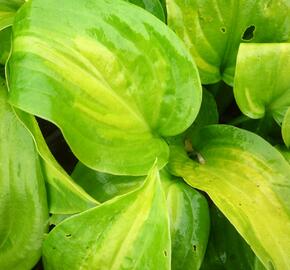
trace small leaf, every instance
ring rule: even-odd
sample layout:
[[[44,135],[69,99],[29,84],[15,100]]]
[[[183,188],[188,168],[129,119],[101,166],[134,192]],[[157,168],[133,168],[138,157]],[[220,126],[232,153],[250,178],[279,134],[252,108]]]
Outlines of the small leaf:
[[[234,89],[235,98],[239,107],[243,113],[249,117],[257,119],[263,117],[267,114],[271,114],[280,125],[290,104],[290,80],[289,76],[290,70],[290,43],[281,43],[279,44],[241,44],[238,55],[235,80]]]
[[[67,219],[55,227],[50,233],[45,241],[43,248],[43,252],[45,269],[108,269],[112,270],[129,269],[170,269],[170,261],[171,253],[170,244],[169,223],[165,198],[161,185],[157,168],[155,166],[150,172],[144,185],[137,190],[109,201],[99,206]],[[63,256],[64,253],[73,255],[71,256]]]
[[[175,174],[184,178],[187,183],[196,188],[205,191],[251,247],[255,253],[267,269],[289,269],[290,253],[289,255],[290,245],[290,166],[280,153],[263,139],[253,133],[230,126],[220,125],[213,125],[201,129],[198,142],[194,146],[204,160],[202,164],[188,158],[181,146],[172,145],[171,150],[170,170]]]
[[[290,8],[288,0],[281,0],[277,1],[263,0],[256,1],[250,0],[239,1],[217,0],[213,1],[197,0],[167,0],[168,25],[178,34],[185,43],[195,60],[198,67],[201,78],[202,84],[211,84],[223,80],[229,85],[233,85],[233,81],[235,70],[236,59],[240,43],[247,42],[261,43],[284,42],[288,42],[290,38],[289,16]],[[253,66],[247,66],[246,69],[252,72]]]
[[[96,170],[113,174],[132,175],[146,175],[154,160],[158,158],[158,168],[162,168],[168,161],[169,149],[163,137],[179,134],[189,127],[197,115],[201,101],[201,88],[197,69],[190,55],[178,37],[159,20],[144,10],[124,1],[114,0],[75,0],[51,1],[35,0],[26,3],[17,15],[13,27],[13,48],[8,67],[10,94],[10,102],[15,106],[25,111],[49,120],[59,127],[73,152],[81,162]]]
[[[5,82],[1,78],[0,85],[0,269],[7,270],[19,270],[32,269],[41,256],[41,248],[44,233],[48,231],[48,213],[44,180],[41,169],[40,161],[32,139],[29,133],[17,118],[7,101]]]
[[[169,185],[166,189],[167,204],[170,220],[172,255],[171,270],[182,270],[186,269],[197,270],[200,268],[206,249],[209,233],[209,213],[207,201],[201,194],[186,184],[180,179],[179,179],[169,175],[166,177],[170,179]]]

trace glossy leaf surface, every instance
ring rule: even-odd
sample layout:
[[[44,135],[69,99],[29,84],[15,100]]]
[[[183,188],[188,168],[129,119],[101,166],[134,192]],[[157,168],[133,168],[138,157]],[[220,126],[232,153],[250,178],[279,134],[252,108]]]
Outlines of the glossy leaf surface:
[[[24,0],[0,0],[0,31],[5,28],[11,26],[13,23],[14,17],[17,11],[21,6],[24,2]]]
[[[125,194],[132,191],[136,189],[142,185],[146,177],[144,176],[125,176],[113,175],[100,172],[90,169],[80,162],[78,162],[71,176],[74,181],[80,186],[89,194],[99,202],[104,202],[113,198],[117,196]]]
[[[257,43],[264,42],[285,42],[289,41],[290,23],[289,25],[290,4],[288,0],[270,1],[272,0],[261,0],[257,1],[249,0],[236,1],[220,0],[213,1],[209,0],[167,0],[168,24],[181,38],[185,43],[193,56],[199,69],[202,83],[207,84],[214,83],[223,80],[228,84],[232,85],[234,76],[236,60],[238,50],[240,42],[253,42]],[[252,70],[252,66],[248,69]]]
[[[54,0],[50,1],[34,0],[26,4],[17,15],[13,28],[13,49],[9,64],[9,72],[10,100],[12,104],[26,111],[49,120],[59,126],[75,155],[86,165],[97,170],[114,174],[145,175],[156,158],[158,158],[158,168],[164,167],[168,158],[168,146],[161,136],[171,136],[182,132],[192,123],[198,112],[201,101],[201,89],[196,67],[191,57],[182,43],[162,22],[147,12],[131,4],[121,1],[66,0],[61,2]],[[27,80],[28,76],[34,79]]]
[[[172,270],[185,269],[189,267],[192,269],[199,269],[201,263],[205,252],[209,231],[209,216],[207,202],[203,196],[192,188],[179,179],[170,175],[165,169],[160,172],[161,181],[167,200],[167,209],[169,213],[170,221],[171,243],[172,256],[171,257],[171,264]],[[144,177],[116,176],[102,173],[89,169],[80,163],[78,163],[71,177],[88,192],[92,196],[97,200],[102,202],[127,193],[139,187],[144,181]],[[58,222],[58,217],[54,217],[53,222]]]
[[[281,124],[285,114],[290,105],[290,80],[289,76],[290,70],[290,43],[280,44],[273,44],[241,44],[238,56],[235,81],[234,90],[235,98],[239,107],[244,114],[252,118],[261,118],[268,114],[272,115],[277,122]]]
[[[256,270],[260,270],[265,269],[261,263],[255,255],[249,246],[230,223],[218,209],[213,204],[210,207],[211,231],[206,253],[201,269],[202,270]]]
[[[282,123],[282,133],[283,139],[285,143],[288,148],[290,147],[290,105],[288,109],[289,110],[287,110]],[[290,88],[289,91],[290,93]],[[289,98],[290,100],[290,95]]]
[[[248,243],[267,269],[289,269],[290,255],[288,251],[290,247],[290,166],[278,151],[257,135],[231,126],[219,125],[213,125],[201,129],[199,142],[194,146],[203,158],[203,162],[199,163],[188,158],[181,146],[172,145],[170,167],[173,173],[184,178],[189,184],[198,189],[205,191]]]
[[[168,175],[169,181],[166,189],[167,206],[170,218],[171,241],[172,249],[172,263],[171,261],[172,270],[182,270],[186,269],[197,270],[200,268],[206,249],[209,233],[209,212],[206,199],[198,192],[183,182],[182,180]]]
[[[44,263],[46,269],[109,269],[113,270],[128,269],[170,269],[170,255],[171,257],[169,226],[169,221],[166,206],[166,200],[161,185],[157,168],[155,167],[150,172],[145,183],[140,189],[108,201],[102,205],[69,218],[55,227],[48,236],[44,244]],[[73,254],[73,256],[62,256],[65,254]]]
[[[0,93],[0,269],[26,270],[31,269],[41,256],[41,247],[44,234],[48,229],[48,213],[44,180],[41,169],[40,161],[32,139],[29,133],[16,117],[7,101],[5,82],[1,78]]]
[[[31,133],[34,139],[38,152],[42,159],[43,170],[47,184],[47,188],[49,207],[50,213],[57,214],[74,214],[88,209],[98,204],[99,203],[86,193],[81,187],[77,185],[57,162],[51,153],[44,139],[37,122],[34,117],[26,113],[16,109],[17,116],[25,125]]]

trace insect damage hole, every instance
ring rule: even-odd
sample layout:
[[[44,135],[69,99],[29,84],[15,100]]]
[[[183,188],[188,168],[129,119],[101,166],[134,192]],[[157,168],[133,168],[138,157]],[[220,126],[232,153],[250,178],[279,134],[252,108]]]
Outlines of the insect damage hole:
[[[69,234],[64,235],[68,238],[69,238],[73,235]]]
[[[242,38],[242,40],[247,41],[249,41],[253,39],[254,38],[254,34],[255,30],[256,29],[254,25],[249,25],[251,26],[248,26],[246,30],[244,32]]]
[[[167,257],[167,252],[168,251],[164,250],[164,256]]]

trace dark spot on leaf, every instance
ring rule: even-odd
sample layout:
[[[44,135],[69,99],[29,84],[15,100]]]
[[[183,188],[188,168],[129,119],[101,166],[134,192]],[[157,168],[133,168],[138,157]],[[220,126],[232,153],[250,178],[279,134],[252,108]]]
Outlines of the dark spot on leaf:
[[[164,256],[167,257],[167,252],[168,251],[164,250]]]
[[[221,27],[220,29],[222,33],[226,33],[226,28],[225,27]]]
[[[259,184],[256,185],[259,189],[260,185]]]
[[[195,253],[197,249],[196,245],[193,245],[193,249]]]
[[[64,235],[68,238],[69,238],[73,235],[69,234]]]
[[[247,28],[244,32],[242,38],[242,40],[246,41],[250,41],[251,40],[254,38],[254,33],[255,29],[256,29],[254,25],[252,25],[248,27]]]
[[[239,203],[239,206],[242,206],[242,203]]]

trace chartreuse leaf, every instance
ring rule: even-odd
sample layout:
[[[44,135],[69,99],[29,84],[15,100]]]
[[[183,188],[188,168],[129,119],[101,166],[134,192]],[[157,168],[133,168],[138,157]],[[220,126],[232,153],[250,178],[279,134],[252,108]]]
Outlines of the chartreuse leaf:
[[[192,58],[178,37],[162,22],[144,10],[124,1],[114,0],[90,0],[80,1],[76,0],[52,1],[35,0],[26,3],[17,14],[13,28],[13,49],[8,68],[10,92],[10,102],[23,110],[54,122],[62,131],[74,154],[86,165],[97,170],[114,174],[145,175],[157,156],[159,169],[167,163],[169,150],[162,136],[171,136],[182,132],[192,123],[198,112],[201,101],[201,88],[197,70]]]
[[[43,170],[45,175],[45,179],[47,183],[48,200],[50,213],[57,214],[74,214],[88,209],[98,204],[99,203],[86,193],[81,187],[77,185],[57,162],[51,153],[45,141],[37,123],[34,117],[22,111],[15,109],[18,117],[25,125],[31,133],[34,139],[38,151],[42,159]]]
[[[283,139],[285,143],[288,148],[290,147],[290,106],[289,106],[287,111],[284,117],[282,124],[282,133]],[[289,87],[289,91],[290,93],[290,89]],[[289,98],[290,100],[290,95]]]
[[[262,264],[255,255],[249,246],[245,241],[239,234],[231,224],[217,208],[211,204],[210,209],[211,229],[209,241],[207,248],[206,254],[202,265],[201,270],[234,270],[252,270],[265,269]]]
[[[162,21],[165,22],[165,17],[162,5],[159,0],[125,0],[143,8],[151,13]]]
[[[171,245],[171,270],[186,269],[199,269],[205,252],[209,233],[209,213],[206,199],[199,193],[182,181],[182,180],[170,175],[165,169],[160,172],[161,181],[167,200],[167,209],[170,219]],[[103,202],[113,198],[127,193],[141,186],[144,181],[144,177],[120,176],[105,174],[89,169],[82,164],[78,163],[72,175],[73,179],[95,198],[99,201]],[[58,222],[57,216],[51,221]]]
[[[162,189],[157,168],[156,166],[150,171],[144,185],[140,188],[132,192],[108,201],[101,205],[67,219],[55,227],[50,233],[44,243],[43,250],[44,265],[46,269],[108,269],[112,270],[129,269],[170,269],[170,261],[171,251],[170,244],[169,221],[164,193]],[[73,256],[62,256],[65,254],[70,254]]]
[[[242,112],[249,117],[257,119],[265,116],[265,114],[271,114],[277,122],[281,124],[285,114],[290,105],[290,80],[289,76],[290,68],[290,43],[281,43],[277,44],[241,44],[238,55],[236,72],[234,90],[235,98],[238,105]]]
[[[187,183],[196,188],[205,191],[251,247],[267,269],[289,269],[290,255],[288,251],[290,247],[290,166],[278,151],[257,135],[231,126],[221,125],[214,125],[200,129],[200,140],[193,146],[203,158],[203,162],[199,163],[188,158],[182,146],[172,145],[171,152],[170,168],[173,173],[184,178]]]
[[[6,270],[24,270],[31,269],[41,256],[41,247],[44,234],[48,229],[48,213],[45,187],[39,158],[32,139],[30,135],[22,124],[19,122],[7,101],[5,82],[1,78],[0,87],[0,269]]]
[[[14,18],[17,11],[25,1],[26,0],[0,0],[0,31],[3,29],[8,27],[12,25],[13,23]]]
[[[182,38],[190,51],[196,62],[200,73],[202,84],[208,84],[213,83],[223,80],[232,86],[234,77],[236,58],[240,42],[288,42],[290,37],[289,34],[290,29],[289,22],[290,6],[288,0],[281,0],[277,1],[265,0],[254,1],[250,0],[235,1],[219,0],[214,1],[196,0],[167,0],[168,25]],[[255,67],[251,66],[246,68],[251,70]]]

